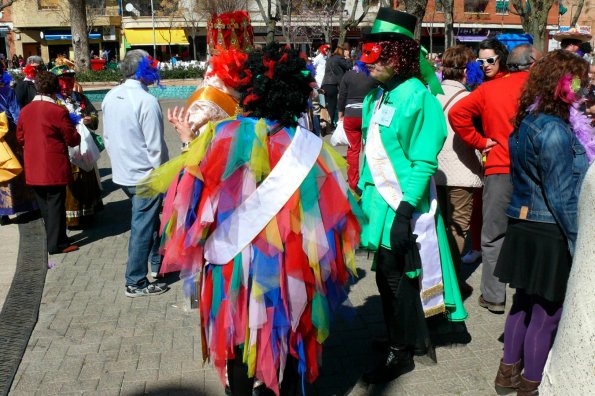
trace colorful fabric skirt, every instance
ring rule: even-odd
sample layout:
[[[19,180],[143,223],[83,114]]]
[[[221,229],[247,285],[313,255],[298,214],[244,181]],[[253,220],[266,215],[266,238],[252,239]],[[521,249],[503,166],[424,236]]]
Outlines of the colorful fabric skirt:
[[[328,337],[331,313],[344,303],[347,297],[344,287],[351,278],[356,276],[354,253],[359,244],[360,227],[356,215],[358,206],[346,183],[345,160],[326,143],[305,179],[278,213],[242,251],[225,265],[213,265],[204,260],[204,242],[213,232],[266,178],[275,167],[294,138],[295,129],[285,128],[271,134],[276,124],[260,119],[237,117],[212,125],[196,139],[183,157],[173,160],[155,172],[148,184],[157,191],[169,185],[164,204],[162,223],[163,272],[178,271],[193,273],[201,272],[200,311],[204,358],[210,358],[224,383],[226,360],[240,359],[247,365],[249,376],[263,381],[268,388],[278,393],[280,379],[289,355],[298,360],[298,373],[311,382],[318,376],[323,341]]]

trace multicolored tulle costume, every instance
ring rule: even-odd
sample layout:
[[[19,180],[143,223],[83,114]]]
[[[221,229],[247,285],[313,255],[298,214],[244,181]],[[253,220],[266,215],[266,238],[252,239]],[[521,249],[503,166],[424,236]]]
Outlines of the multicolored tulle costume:
[[[311,383],[318,375],[322,344],[328,336],[330,316],[347,298],[344,287],[350,278],[356,276],[354,253],[359,244],[360,227],[356,215],[358,207],[347,185],[344,159],[329,146],[324,144],[307,176],[276,215],[240,253],[225,265],[209,264],[204,258],[205,242],[213,232],[267,177],[276,166],[296,134],[296,128],[279,128],[277,123],[265,120],[238,116],[212,124],[192,143],[188,152],[157,170],[148,185],[154,190],[163,191],[169,186],[164,203],[162,224],[163,272],[180,271],[195,273],[201,271],[201,288],[200,313],[203,338],[203,353],[210,358],[224,382],[226,359],[241,359],[248,367],[249,376],[254,376],[278,394],[280,379],[288,353],[298,360],[298,372]],[[234,348],[239,346],[244,356],[234,356]]]

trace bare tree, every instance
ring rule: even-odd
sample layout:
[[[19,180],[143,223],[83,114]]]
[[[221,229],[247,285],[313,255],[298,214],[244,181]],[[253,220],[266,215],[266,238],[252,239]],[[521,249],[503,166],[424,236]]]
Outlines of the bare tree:
[[[445,33],[445,50],[449,48],[455,44],[454,35],[454,0],[436,0],[436,4],[440,3],[442,6],[445,21],[444,25]]]
[[[351,9],[348,15],[347,19],[344,19],[344,13],[342,9],[339,15],[339,34],[338,45],[342,45],[345,41],[347,33],[349,29],[357,27],[366,16],[369,10],[370,6],[370,0],[362,0],[362,11],[360,15],[356,17],[359,1],[357,0],[352,1]]]
[[[421,36],[421,23],[424,17],[427,6],[428,0],[403,0],[404,6],[405,11],[417,17],[417,23],[416,28],[414,34],[415,38],[419,40]],[[400,1],[396,0],[393,3],[393,7],[400,8]]]
[[[576,5],[576,10],[574,14],[572,14],[572,7],[571,10],[571,19],[570,26],[576,26],[584,5],[584,0],[578,0],[578,2]]]
[[[208,20],[209,14],[205,7],[205,5],[202,1],[198,0],[186,0],[184,5],[181,9],[181,15],[185,22],[187,26],[190,26],[190,31],[192,39],[193,50],[194,58],[198,59],[196,43],[196,39],[199,29],[202,25],[203,21]]]
[[[274,41],[277,22],[281,20],[279,7],[276,0],[265,0],[267,8],[265,12],[262,0],[255,0],[261,14],[263,20],[266,25],[267,29],[267,33],[266,40],[267,44],[271,43]]]
[[[0,0],[0,11],[12,5],[16,0]]]
[[[159,34],[162,39],[168,43],[168,48],[170,59],[172,56],[172,36],[171,31],[178,25],[177,21],[182,18],[182,10],[180,7],[179,0],[160,0],[159,7],[155,15],[166,19],[166,23],[167,29],[159,30]]]
[[[70,20],[71,26],[72,42],[74,53],[74,60],[76,71],[85,71],[89,69],[89,48],[87,22],[86,4],[86,0],[68,0],[68,4],[70,9]]]
[[[525,32],[533,36],[534,46],[540,51],[545,51],[545,38],[548,14],[555,1],[556,0],[510,0],[514,10],[510,10],[511,13],[520,16],[522,25]]]

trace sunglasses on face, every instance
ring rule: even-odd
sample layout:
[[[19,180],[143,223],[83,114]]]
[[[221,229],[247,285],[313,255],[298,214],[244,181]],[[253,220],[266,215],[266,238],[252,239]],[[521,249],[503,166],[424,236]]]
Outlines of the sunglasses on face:
[[[491,57],[485,58],[479,58],[476,60],[482,67],[486,65],[486,64],[490,65],[494,65],[496,62],[498,58],[498,55],[496,55]]]

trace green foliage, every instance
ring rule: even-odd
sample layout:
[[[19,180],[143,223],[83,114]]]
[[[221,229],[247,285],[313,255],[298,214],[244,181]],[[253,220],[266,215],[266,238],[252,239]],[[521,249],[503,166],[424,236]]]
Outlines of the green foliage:
[[[80,72],[75,75],[78,82],[118,82],[123,78],[117,69],[111,68],[107,68],[100,71],[90,71]],[[198,79],[203,77],[205,70],[197,67],[187,68],[188,69],[181,68],[177,68],[170,70],[161,70],[161,80],[174,79]],[[20,72],[9,71],[15,81],[23,80],[24,75]]]
[[[117,82],[121,80],[122,76],[118,70],[110,69],[106,68],[106,69],[99,71],[90,71],[92,70],[77,73],[76,76],[77,81],[82,82]]]

